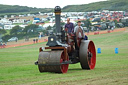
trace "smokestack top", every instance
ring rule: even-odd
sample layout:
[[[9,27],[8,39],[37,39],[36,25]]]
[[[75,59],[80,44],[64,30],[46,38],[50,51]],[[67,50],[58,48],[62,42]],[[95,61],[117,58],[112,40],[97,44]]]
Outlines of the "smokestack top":
[[[60,13],[61,11],[61,7],[60,6],[56,6],[54,9],[55,14],[56,13]]]

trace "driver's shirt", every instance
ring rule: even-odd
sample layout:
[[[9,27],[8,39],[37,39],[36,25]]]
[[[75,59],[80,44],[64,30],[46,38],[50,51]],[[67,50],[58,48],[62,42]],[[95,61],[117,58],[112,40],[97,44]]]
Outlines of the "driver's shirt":
[[[72,33],[74,31],[74,27],[73,23],[69,22],[71,23],[67,23],[65,26],[65,28],[69,29],[68,30],[68,33]]]

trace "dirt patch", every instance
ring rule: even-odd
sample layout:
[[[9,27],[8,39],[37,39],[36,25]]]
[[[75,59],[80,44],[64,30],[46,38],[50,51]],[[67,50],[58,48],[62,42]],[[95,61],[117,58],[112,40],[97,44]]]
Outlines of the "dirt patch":
[[[85,33],[85,35],[92,35],[105,34],[115,32],[125,31],[127,29],[125,28],[121,28],[117,29],[112,30],[114,31],[110,30],[100,31],[93,32]]]
[[[33,40],[29,40],[31,41],[23,42],[25,41],[20,41],[17,43],[10,44],[5,46],[5,48],[14,47],[27,45],[34,44]],[[44,37],[40,39],[39,38],[38,43],[44,42],[47,42],[48,41],[47,37]]]

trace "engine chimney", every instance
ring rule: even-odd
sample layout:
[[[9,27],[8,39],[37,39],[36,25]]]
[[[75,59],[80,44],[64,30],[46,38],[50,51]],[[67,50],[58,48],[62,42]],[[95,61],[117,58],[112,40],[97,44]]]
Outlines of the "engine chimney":
[[[56,28],[56,32],[59,37],[61,34],[61,27],[60,22],[61,24],[60,20],[61,16],[61,10],[60,6],[56,6],[54,9],[55,17]]]

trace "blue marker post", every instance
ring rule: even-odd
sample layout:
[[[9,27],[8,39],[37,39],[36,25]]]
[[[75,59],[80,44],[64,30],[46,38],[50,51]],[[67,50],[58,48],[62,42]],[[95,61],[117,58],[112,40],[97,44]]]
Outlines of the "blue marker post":
[[[118,48],[115,48],[115,54],[118,54]]]
[[[98,54],[101,53],[101,48],[97,48],[97,52]]]

